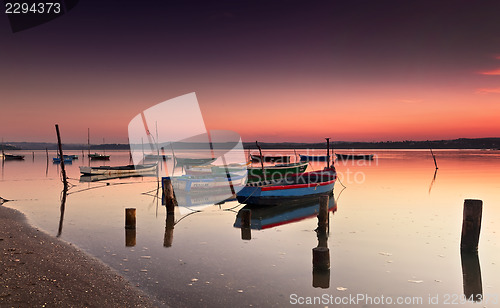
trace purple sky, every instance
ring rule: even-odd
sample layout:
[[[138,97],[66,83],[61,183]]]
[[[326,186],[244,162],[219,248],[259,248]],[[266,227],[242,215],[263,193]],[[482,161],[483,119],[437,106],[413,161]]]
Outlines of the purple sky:
[[[232,129],[243,136],[244,141],[317,141],[326,136],[339,140],[377,140],[432,139],[499,136],[500,98],[500,2],[496,1],[254,1],[233,1],[210,3],[202,1],[82,1],[67,14],[40,26],[12,34],[5,14],[0,17],[0,97],[1,117],[0,136],[7,141],[55,141],[54,123],[59,123],[65,142],[85,142],[88,127],[95,142],[127,142],[127,123],[141,111],[165,100],[191,92],[196,92],[208,129]]]

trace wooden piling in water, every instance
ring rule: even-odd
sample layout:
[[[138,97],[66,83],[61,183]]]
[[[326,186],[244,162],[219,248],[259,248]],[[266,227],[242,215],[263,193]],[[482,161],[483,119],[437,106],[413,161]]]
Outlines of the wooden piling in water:
[[[162,179],[162,184],[163,192],[165,199],[165,205],[167,209],[167,213],[172,213],[174,212],[174,208],[177,204],[177,200],[176,200],[172,184],[171,179],[170,177],[165,177],[163,178]]]
[[[59,128],[58,124],[55,124],[56,131],[58,143],[59,155],[60,159],[61,171],[63,179],[64,186],[64,190],[67,190],[68,188],[67,176],[66,174],[64,161],[63,157],[64,157],[62,149],[62,145],[60,135]]]
[[[461,241],[461,245],[460,247],[462,252],[476,252],[477,254],[481,226],[482,212],[482,206],[483,204],[481,200],[467,199],[464,202],[463,219]]]
[[[136,227],[136,209],[134,208],[126,208],[125,211],[125,228],[128,229],[135,229]]]
[[[318,223],[318,232],[325,233],[328,228],[328,212],[329,196],[327,195],[323,195],[319,197],[319,202]]]

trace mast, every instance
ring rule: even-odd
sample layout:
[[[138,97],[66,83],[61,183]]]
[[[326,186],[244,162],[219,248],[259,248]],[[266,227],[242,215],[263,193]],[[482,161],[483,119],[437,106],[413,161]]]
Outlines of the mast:
[[[327,168],[330,168],[330,151],[329,142],[330,138],[325,138],[327,142]]]
[[[88,128],[88,155],[90,158],[90,128]]]

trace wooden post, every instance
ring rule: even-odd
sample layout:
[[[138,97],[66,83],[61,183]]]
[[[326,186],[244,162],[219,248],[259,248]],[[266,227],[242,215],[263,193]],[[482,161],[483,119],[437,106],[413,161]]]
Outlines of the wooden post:
[[[128,229],[135,229],[136,227],[136,209],[134,208],[126,208],[125,211],[125,228]]]
[[[177,202],[172,185],[171,178],[169,177],[166,177],[162,178],[162,184],[163,192],[165,199],[165,204],[167,209],[167,213],[172,213],[174,212],[174,208],[177,204]]]
[[[35,157],[34,152],[32,152],[32,159],[34,162]]]
[[[58,124],[55,124],[56,131],[57,135],[58,143],[59,155],[61,159],[60,160],[61,169],[63,180],[64,186],[64,190],[67,190],[68,188],[67,175],[66,177],[65,165],[64,163],[62,147],[60,135]]]
[[[481,226],[482,210],[482,200],[465,199],[464,203],[463,220],[461,242],[461,251],[468,252],[478,252],[478,247]]]
[[[46,157],[48,163],[49,161],[49,157],[48,150],[46,147]]]
[[[327,195],[323,195],[319,197],[319,203],[318,222],[318,232],[321,233],[326,233],[326,231],[328,227],[328,212],[329,196]]]
[[[428,141],[429,145],[429,148],[434,161],[436,171],[438,168],[437,164],[436,159],[431,146],[430,141]]]

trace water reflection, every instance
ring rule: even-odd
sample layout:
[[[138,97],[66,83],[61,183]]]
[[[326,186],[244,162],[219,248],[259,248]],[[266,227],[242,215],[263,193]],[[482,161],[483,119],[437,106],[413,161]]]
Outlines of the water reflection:
[[[239,211],[234,224],[234,228],[241,228],[241,210],[250,209],[252,213],[251,216],[250,229],[261,230],[275,227],[315,217],[318,213],[319,203],[318,199],[314,200],[303,200],[291,203],[285,203],[273,206],[264,206],[246,205]],[[329,212],[336,210],[336,204],[334,199],[331,197],[328,206]]]
[[[471,252],[461,251],[461,258],[463,281],[463,291],[466,298],[475,302],[480,302],[483,298],[483,293],[481,272],[479,258],[477,252]]]
[[[436,168],[434,173],[433,178],[430,185],[428,193],[430,194],[433,186],[436,180],[438,168]]]
[[[57,237],[60,237],[62,233],[64,216],[68,189],[66,185],[65,186],[62,192],[61,191],[61,196],[60,215],[59,224],[58,228]]]

